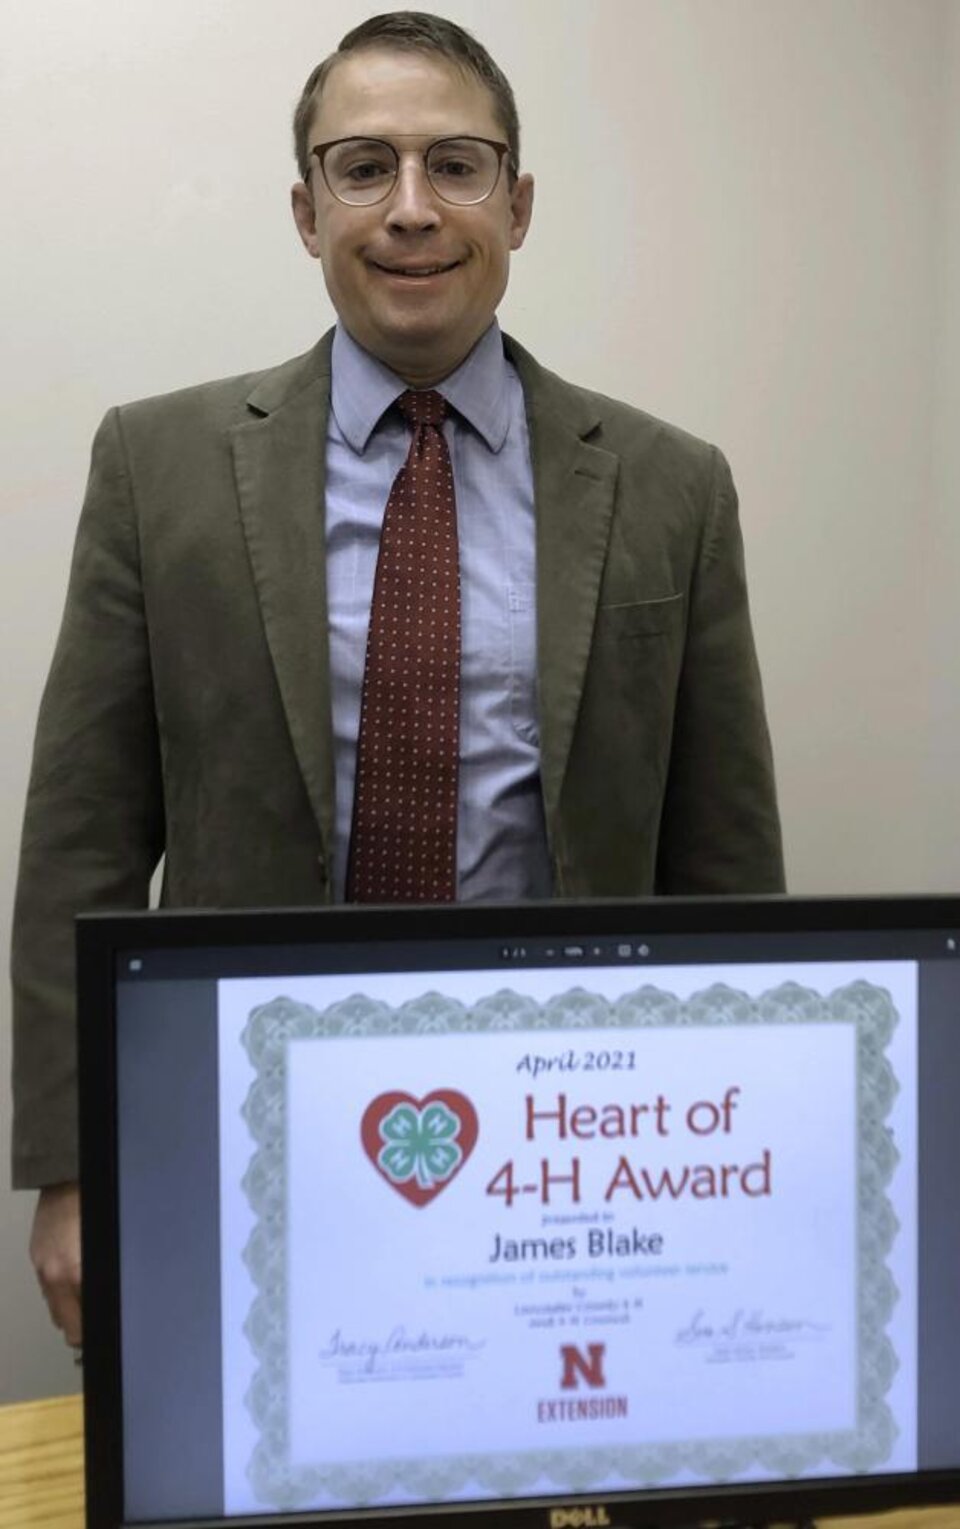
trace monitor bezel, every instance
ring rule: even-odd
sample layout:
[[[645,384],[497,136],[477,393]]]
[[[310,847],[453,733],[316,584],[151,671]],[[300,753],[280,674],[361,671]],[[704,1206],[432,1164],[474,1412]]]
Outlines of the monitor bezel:
[[[960,896],[617,899],[439,907],[345,907],[92,913],[77,919],[78,1060],[82,1201],[85,1448],[88,1529],[128,1529],[124,1511],[116,1081],[117,1071],[115,981],[118,954],[123,951],[178,950],[413,941],[425,938],[531,940],[563,936],[594,940],[631,931],[638,936],[887,932],[908,934],[960,930]],[[216,1529],[220,1526],[298,1526],[374,1522],[452,1528],[468,1515],[496,1523],[547,1525],[555,1510],[603,1506],[611,1524],[690,1524],[705,1519],[752,1523],[871,1512],[960,1501],[960,1462],[954,1470],[651,1489],[614,1494],[582,1494],[404,1507],[177,1519],[178,1529]]]

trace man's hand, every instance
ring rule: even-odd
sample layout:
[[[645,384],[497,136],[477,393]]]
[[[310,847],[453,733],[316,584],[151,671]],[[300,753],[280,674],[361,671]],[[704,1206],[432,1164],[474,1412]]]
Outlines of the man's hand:
[[[81,1279],[80,1208],[79,1184],[70,1182],[47,1187],[41,1190],[34,1218],[30,1242],[30,1257],[54,1323],[63,1333],[67,1344],[76,1348],[83,1342],[80,1297]]]

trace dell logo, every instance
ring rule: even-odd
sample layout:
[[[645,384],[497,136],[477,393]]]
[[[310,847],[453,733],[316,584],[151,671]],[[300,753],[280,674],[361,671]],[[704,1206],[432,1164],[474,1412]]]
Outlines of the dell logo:
[[[605,1508],[601,1505],[585,1507],[561,1508],[550,1510],[549,1519],[550,1529],[607,1529],[612,1523]]]

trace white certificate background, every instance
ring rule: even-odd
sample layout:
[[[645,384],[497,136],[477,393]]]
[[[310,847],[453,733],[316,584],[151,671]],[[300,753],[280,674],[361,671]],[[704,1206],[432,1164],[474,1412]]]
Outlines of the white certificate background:
[[[853,1258],[853,1084],[851,1026],[743,1026],[736,1076],[731,1076],[729,1030],[610,1031],[597,1036],[605,1049],[658,1046],[655,1072],[548,1075],[535,1081],[513,1070],[519,1056],[590,1045],[585,1032],[520,1032],[504,1036],[408,1037],[294,1043],[290,1103],[292,1171],[305,1188],[290,1195],[291,1451],[296,1462],[421,1453],[428,1438],[437,1453],[608,1444],[719,1434],[717,1398],[731,1436],[851,1426],[855,1376],[836,1334],[851,1327],[850,1282],[838,1272]],[[238,1038],[252,1008],[282,994],[322,1009],[358,990],[396,1005],[434,988],[469,1004],[505,986],[542,1000],[578,985],[612,999],[649,981],[684,998],[719,981],[753,995],[792,979],[825,994],[860,978],[888,989],[901,1017],[887,1054],[901,1087],[889,1119],[901,1160],[889,1193],[902,1228],[889,1262],[901,1295],[888,1331],[901,1365],[888,1398],[900,1432],[888,1470],[915,1466],[916,1367],[916,964],[841,964],[398,974],[228,981],[220,983],[221,1173],[225,1506],[231,1512],[257,1508],[244,1473],[258,1437],[242,1400],[256,1366],[241,1326],[256,1293],[240,1256],[254,1221],[239,1182],[254,1148],[239,1111],[254,1075]],[[654,1261],[631,1258],[495,1266],[517,1284],[425,1290],[422,1278],[489,1272],[494,1236],[575,1236],[585,1250],[585,1226],[542,1227],[538,1196],[522,1196],[511,1209],[482,1191],[506,1156],[514,1155],[520,1184],[536,1178],[541,1155],[559,1172],[575,1150],[581,1158],[583,1210],[596,1208],[621,1150],[636,1164],[752,1162],[766,1145],[774,1149],[772,1197],[638,1202],[625,1192],[610,1201],[614,1229],[663,1233],[662,1264],[725,1261],[727,1277],[636,1278],[624,1272]],[[477,1148],[458,1178],[426,1209],[412,1207],[377,1176],[357,1144],[358,1121],[371,1097],[393,1087],[420,1094],[442,1086],[458,1087],[473,1100],[482,1122]],[[336,1326],[352,1339],[382,1341],[398,1322],[487,1341],[461,1379],[334,1386],[336,1369],[317,1363]],[[621,1142],[523,1141],[523,1095],[534,1091],[542,1109],[562,1090],[572,1104],[666,1096],[675,1106],[668,1140],[651,1135]],[[807,1317],[832,1327],[832,1336],[793,1345],[792,1360],[708,1366],[702,1345],[677,1348],[673,1339],[699,1313],[701,1323],[728,1321],[738,1307],[762,1307],[766,1317]],[[537,1425],[534,1400],[559,1395],[558,1348],[561,1341],[607,1342],[607,1394],[630,1394],[630,1416],[623,1422]],[[569,1298],[576,1271],[589,1271],[588,1298],[643,1298],[628,1327],[537,1331],[513,1316],[514,1305]],[[734,1081],[743,1088],[730,1136],[695,1138],[682,1128],[679,1103],[721,1096]],[[356,1263],[330,1253],[347,1220],[378,1229],[370,1247],[355,1245]],[[343,1152],[325,1163],[304,1137],[321,1110]],[[357,1445],[360,1417],[382,1407],[383,1432]],[[483,1401],[483,1367],[497,1367],[495,1404]],[[815,1206],[805,1188],[821,1172],[824,1192]],[[423,1261],[423,1218],[429,1218],[430,1256]],[[800,1229],[795,1208],[805,1197],[810,1208]],[[502,1383],[507,1359],[514,1361],[515,1384]],[[638,1367],[647,1378],[642,1395],[635,1389]],[[570,1210],[562,1191],[552,1211]]]

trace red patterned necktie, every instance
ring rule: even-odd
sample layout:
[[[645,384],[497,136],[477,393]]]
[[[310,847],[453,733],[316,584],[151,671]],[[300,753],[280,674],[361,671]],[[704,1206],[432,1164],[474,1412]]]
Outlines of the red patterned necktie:
[[[405,392],[396,403],[414,431],[408,455],[391,489],[383,521],[371,609],[362,695],[347,891],[348,902],[441,902],[455,899],[459,742],[460,644],[460,593],[456,511],[451,463],[442,428],[447,403],[437,392]]]

